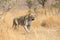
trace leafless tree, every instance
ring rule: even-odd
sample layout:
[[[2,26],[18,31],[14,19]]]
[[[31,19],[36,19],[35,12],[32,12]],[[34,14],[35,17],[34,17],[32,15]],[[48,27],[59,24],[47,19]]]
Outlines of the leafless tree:
[[[39,4],[40,4],[44,7],[47,0],[37,0]]]
[[[6,12],[7,12],[15,6],[16,1],[10,0],[0,0],[0,11],[2,11],[1,15],[0,13],[0,17],[1,19],[3,15],[6,15],[5,11]]]

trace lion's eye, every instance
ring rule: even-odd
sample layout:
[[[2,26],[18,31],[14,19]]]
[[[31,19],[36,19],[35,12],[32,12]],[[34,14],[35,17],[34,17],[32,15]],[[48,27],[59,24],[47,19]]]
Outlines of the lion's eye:
[[[34,20],[34,19],[35,18],[31,19]]]

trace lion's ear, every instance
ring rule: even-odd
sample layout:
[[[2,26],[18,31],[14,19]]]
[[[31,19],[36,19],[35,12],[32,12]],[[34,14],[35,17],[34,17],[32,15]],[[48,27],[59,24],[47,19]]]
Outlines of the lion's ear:
[[[27,17],[29,16],[25,16],[25,19],[29,18]]]

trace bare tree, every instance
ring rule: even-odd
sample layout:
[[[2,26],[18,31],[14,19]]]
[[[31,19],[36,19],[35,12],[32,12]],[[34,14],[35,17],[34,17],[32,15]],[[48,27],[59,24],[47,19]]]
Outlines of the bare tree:
[[[45,6],[45,4],[47,0],[37,0],[39,4],[41,4],[44,8]]]
[[[0,9],[3,9],[3,11],[8,11],[12,8],[14,7],[16,2],[12,0],[0,0]]]
[[[29,9],[28,12],[29,13],[31,13],[32,1],[33,0],[26,0],[27,5]]]
[[[26,2],[29,9],[31,9],[31,8],[33,4],[32,5],[32,0],[27,0]]]
[[[29,8],[28,13],[31,13],[31,9],[33,9],[35,13],[34,14],[35,17],[37,14],[36,8],[37,9],[35,2],[31,0],[27,0],[26,2],[28,7]]]
[[[7,14],[4,12],[7,12],[14,7],[16,2],[12,0],[0,0],[0,11],[2,11],[1,15],[0,13],[0,18],[4,17],[2,16]]]

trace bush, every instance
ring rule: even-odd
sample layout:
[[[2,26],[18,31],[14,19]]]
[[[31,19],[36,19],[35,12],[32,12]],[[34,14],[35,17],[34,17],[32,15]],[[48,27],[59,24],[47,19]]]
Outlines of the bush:
[[[42,5],[44,7],[45,4],[47,0],[38,0],[38,3]]]
[[[14,6],[16,2],[15,2],[12,0],[0,0],[0,9],[2,9],[4,11],[9,11],[13,6],[14,8]]]

